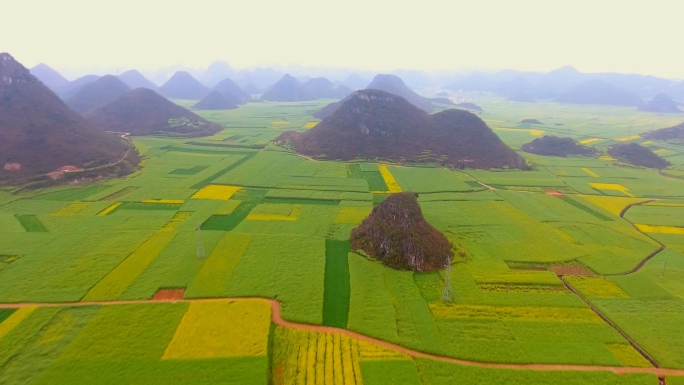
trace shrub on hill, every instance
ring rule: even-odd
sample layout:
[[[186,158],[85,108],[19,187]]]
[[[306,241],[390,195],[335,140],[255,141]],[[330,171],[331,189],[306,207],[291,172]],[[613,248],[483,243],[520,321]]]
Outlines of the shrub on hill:
[[[445,268],[452,258],[451,246],[447,238],[425,220],[415,194],[410,192],[406,192],[391,195],[372,210],[371,214],[358,226],[352,230],[350,242],[353,251],[361,250],[371,257],[381,261],[385,265],[394,269],[422,272],[438,270]]]

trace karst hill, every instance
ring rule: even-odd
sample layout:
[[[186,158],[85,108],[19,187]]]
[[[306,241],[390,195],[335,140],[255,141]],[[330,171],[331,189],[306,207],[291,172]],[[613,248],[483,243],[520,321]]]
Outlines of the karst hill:
[[[503,143],[479,117],[467,111],[455,109],[447,110],[431,115],[417,108],[403,98],[380,90],[360,90],[345,101],[339,109],[312,129],[303,133],[286,132],[279,138],[280,142],[288,142],[300,153],[317,158],[346,160],[357,159],[379,159],[398,162],[433,163],[459,168],[465,167],[486,169],[491,168],[527,168],[524,159]]]
[[[89,169],[116,164],[118,168],[115,172],[120,173],[128,172],[133,167],[123,159],[124,154],[135,158],[137,153],[133,150],[129,150],[129,144],[121,138],[95,129],[78,114],[72,110],[49,89],[8,53],[0,53],[0,165],[0,180],[15,180],[47,174],[65,167],[72,169]],[[102,169],[103,175],[114,171]]]
[[[107,131],[122,132],[138,135],[171,134],[175,136],[194,137],[212,135],[222,129],[220,125],[207,121],[194,113],[168,100],[154,91],[146,88],[138,88],[109,103],[96,108],[83,115],[93,126]]]

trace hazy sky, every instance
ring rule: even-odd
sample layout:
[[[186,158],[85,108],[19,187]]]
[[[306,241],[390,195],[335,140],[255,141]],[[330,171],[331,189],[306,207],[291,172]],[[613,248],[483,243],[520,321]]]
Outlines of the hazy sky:
[[[681,50],[681,16],[684,10],[681,1],[543,0],[455,0],[385,1],[363,0],[266,0],[182,1],[130,0],[16,0],[3,3],[0,27],[0,51],[7,51],[29,67],[42,61],[56,68],[133,68],[148,69],[179,64],[191,67],[205,67],[214,60],[225,60],[237,68],[278,63],[314,66],[349,67],[386,71],[399,68],[433,70],[475,68],[497,69],[510,68],[545,71],[571,64],[583,72],[609,71],[684,78],[684,68]]]

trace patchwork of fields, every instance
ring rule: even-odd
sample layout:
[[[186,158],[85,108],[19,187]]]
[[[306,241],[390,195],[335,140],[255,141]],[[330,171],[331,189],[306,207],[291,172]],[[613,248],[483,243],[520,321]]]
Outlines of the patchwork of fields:
[[[270,142],[285,130],[306,130],[316,125],[310,114],[326,103],[251,103],[236,110],[200,113],[206,118],[227,127],[212,137],[191,140],[153,137],[133,139],[144,158],[141,169],[128,177],[87,186],[66,186],[37,191],[0,190],[0,305],[0,360],[0,384],[138,383],[237,384],[520,384],[659,384],[653,367],[684,370],[684,151],[683,142],[645,141],[638,133],[679,123],[683,116],[669,117],[610,107],[576,107],[541,102],[521,109],[520,105],[492,98],[477,102],[487,111],[481,116],[514,149],[544,133],[572,137],[604,151],[612,143],[630,140],[657,150],[675,166],[660,172],[614,163],[602,153],[593,158],[558,158],[523,154],[535,170],[454,171],[430,166],[414,167],[360,161],[347,163],[309,160]],[[349,234],[388,193],[416,191],[425,217],[452,242],[456,256],[451,271],[453,302],[441,301],[446,271],[422,274],[392,270],[349,250]],[[334,327],[423,353],[480,363],[572,365],[637,368],[628,372],[528,370],[464,365],[417,356],[370,341],[336,333]],[[301,329],[272,324],[271,306],[262,301],[229,301],[238,297],[259,297],[280,301],[284,320],[301,325]],[[149,302],[159,290],[175,289],[184,300]],[[545,122],[532,127],[516,124],[527,117]],[[682,378],[670,375],[668,384],[684,383]]]

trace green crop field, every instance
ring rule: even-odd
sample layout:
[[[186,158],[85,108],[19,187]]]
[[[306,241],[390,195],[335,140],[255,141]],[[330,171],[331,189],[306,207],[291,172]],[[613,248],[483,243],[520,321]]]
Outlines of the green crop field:
[[[453,169],[364,162],[314,161],[272,143],[284,130],[306,131],[312,114],[331,100],[301,103],[249,103],[235,110],[195,112],[225,128],[209,138],[140,137],[133,140],[143,157],[140,169],[127,177],[86,185],[20,191],[0,190],[0,383],[5,384],[436,384],[659,384],[653,366],[684,371],[684,147],[681,142],[645,141],[639,133],[680,123],[684,115],[658,115],[617,107],[572,106],[546,102],[525,105],[478,94],[482,117],[502,140],[525,157],[532,171]],[[348,248],[351,232],[390,191],[387,171],[404,191],[416,192],[425,218],[449,239],[456,253],[450,270],[429,273],[398,272]],[[544,134],[568,136],[593,146],[600,152],[592,157],[548,157],[522,153],[521,146]],[[674,165],[660,172],[614,162],[604,156],[610,144],[636,142],[660,151]],[[445,282],[451,281],[452,301],[442,300]],[[534,367],[489,367],[485,364],[538,364]],[[525,118],[539,119],[542,125],[518,125]],[[684,376],[668,376],[667,384],[682,384]],[[271,322],[278,303],[284,322]],[[477,366],[459,364],[457,360],[476,361]],[[590,370],[573,370],[572,366],[591,366]]]

